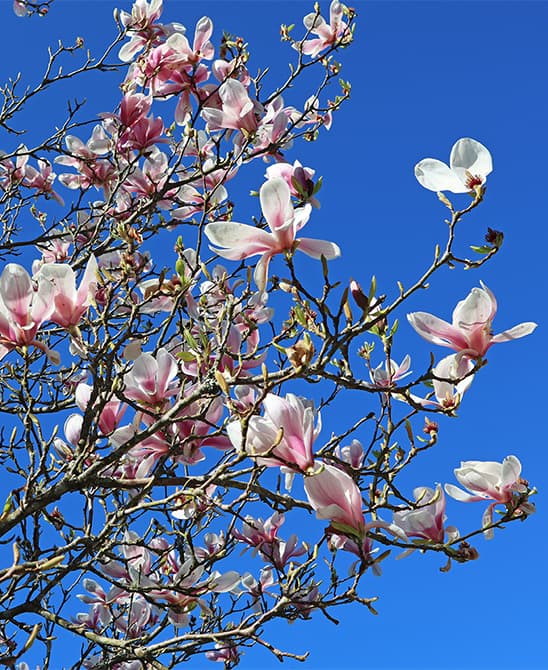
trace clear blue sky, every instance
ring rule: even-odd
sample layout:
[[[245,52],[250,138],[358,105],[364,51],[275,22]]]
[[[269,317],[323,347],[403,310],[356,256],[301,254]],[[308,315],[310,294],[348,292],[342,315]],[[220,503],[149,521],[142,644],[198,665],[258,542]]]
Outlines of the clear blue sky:
[[[486,202],[463,223],[463,244],[480,244],[488,225],[505,233],[505,247],[493,262],[478,272],[446,271],[434,281],[430,291],[415,296],[406,311],[424,310],[448,319],[455,304],[483,279],[499,299],[496,332],[523,321],[536,320],[541,326],[527,339],[492,347],[487,367],[476,378],[461,407],[458,420],[443,421],[439,446],[409,474],[408,487],[453,481],[452,471],[462,459],[497,460],[515,453],[523,463],[523,475],[540,489],[536,515],[523,524],[513,524],[489,543],[477,540],[481,559],[440,574],[441,561],[435,556],[385,560],[383,577],[363,580],[366,595],[380,595],[377,618],[358,606],[339,613],[341,623],[337,628],[316,614],[311,622],[276,628],[275,637],[297,651],[311,650],[310,670],[333,668],[352,670],[538,670],[548,668],[546,638],[548,585],[546,576],[548,475],[546,437],[546,251],[548,240],[546,220],[548,91],[546,85],[548,2],[459,0],[417,1],[370,0],[352,3],[359,13],[355,45],[341,53],[342,75],[353,84],[351,99],[315,144],[298,145],[286,156],[316,169],[324,178],[320,211],[313,214],[314,236],[336,241],[343,250],[342,259],[333,263],[333,272],[344,282],[351,276],[366,285],[375,273],[381,291],[395,296],[397,279],[407,284],[429,263],[435,242],[443,240],[445,211],[434,194],[420,188],[413,175],[413,165],[424,156],[448,159],[451,146],[459,137],[476,137],[492,151],[495,168],[488,180]],[[114,34],[112,7],[130,8],[131,2],[57,0],[47,19],[28,21],[12,17],[10,0],[2,0],[3,56],[0,67],[2,81],[22,70],[25,81],[34,81],[44,62],[46,45],[81,35],[94,53]],[[292,53],[277,40],[280,22],[299,24],[313,3],[260,1],[218,2],[165,0],[164,20],[184,23],[192,35],[196,20],[206,13],[213,19],[217,39],[223,29],[245,36],[252,54],[250,69],[272,65],[271,82],[280,81]],[[85,79],[71,95],[88,99],[89,115],[113,109],[118,100],[118,75]],[[403,314],[393,356],[398,360],[411,352],[415,372],[426,367],[431,347],[412,332]],[[48,102],[31,107],[25,117],[29,145],[55,124],[53,109],[64,104],[63,94],[56,93]],[[480,520],[483,507],[448,502],[448,516],[464,530]],[[248,650],[240,667],[251,669],[279,667],[274,658]],[[243,200],[249,190],[261,184],[239,180]],[[330,433],[329,414],[324,414],[324,437]],[[13,140],[4,138],[1,148],[11,150]],[[255,204],[242,201],[242,213]],[[304,666],[285,662],[286,670]],[[361,408],[349,407],[352,417]]]

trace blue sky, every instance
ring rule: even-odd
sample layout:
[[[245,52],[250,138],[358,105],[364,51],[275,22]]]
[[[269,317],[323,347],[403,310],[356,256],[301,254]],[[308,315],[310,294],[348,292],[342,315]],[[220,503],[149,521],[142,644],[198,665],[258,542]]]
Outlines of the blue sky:
[[[365,595],[380,595],[377,618],[357,606],[337,613],[341,623],[337,628],[316,614],[311,622],[277,626],[273,637],[300,652],[310,648],[310,669],[387,670],[537,670],[548,667],[546,652],[546,493],[548,489],[545,429],[546,251],[548,240],[546,222],[548,93],[546,83],[548,2],[370,0],[352,3],[359,15],[355,45],[341,53],[342,75],[352,83],[352,98],[336,116],[333,128],[313,144],[297,145],[286,157],[314,168],[324,178],[320,210],[313,213],[314,237],[334,240],[342,247],[342,258],[332,263],[333,275],[345,282],[352,276],[366,286],[374,273],[381,292],[396,296],[396,279],[408,284],[429,264],[435,243],[444,240],[446,211],[433,194],[420,187],[413,176],[413,164],[427,156],[447,161],[452,144],[460,137],[475,137],[492,151],[495,166],[484,203],[462,223],[462,245],[481,244],[488,226],[504,231],[505,245],[494,261],[477,272],[447,271],[432,281],[431,290],[415,295],[405,311],[426,310],[449,320],[454,305],[482,280],[494,291],[500,305],[494,326],[497,333],[522,321],[537,321],[541,327],[528,339],[492,347],[488,365],[474,381],[455,420],[441,422],[440,444],[409,473],[408,487],[453,481],[452,471],[463,460],[499,460],[512,453],[523,462],[523,475],[539,488],[536,515],[523,524],[512,524],[491,542],[476,541],[481,558],[441,574],[439,557],[414,555],[401,561],[385,560],[382,577],[363,580]],[[5,56],[0,64],[1,80],[22,70],[24,81],[33,82],[44,61],[46,45],[81,35],[94,53],[114,34],[112,7],[129,8],[131,3],[96,0],[58,0],[46,19],[27,21],[12,17],[10,1],[0,5]],[[278,40],[279,23],[299,23],[312,4],[299,1],[196,2],[165,0],[164,20],[184,23],[192,34],[195,21],[205,13],[213,19],[217,38],[223,29],[245,36],[252,54],[250,69],[271,65],[268,82],[277,83],[287,71],[290,50]],[[55,93],[24,113],[29,145],[56,123],[55,109],[62,109],[68,95],[87,98],[89,115],[115,108],[119,75],[83,78],[76,90]],[[416,337],[402,314],[394,351],[396,361],[411,352],[415,372],[427,367],[432,346]],[[448,516],[463,529],[479,523],[483,507],[448,502]],[[246,193],[260,186],[261,165],[253,179],[240,178],[241,220],[253,210]],[[279,663],[260,652],[247,651],[241,668],[275,668]],[[19,141],[3,136],[1,148],[10,151]],[[324,436],[330,434],[330,415],[324,415]],[[286,661],[286,670],[304,666]],[[349,406],[350,415],[363,410]],[[437,348],[438,359],[447,353]]]

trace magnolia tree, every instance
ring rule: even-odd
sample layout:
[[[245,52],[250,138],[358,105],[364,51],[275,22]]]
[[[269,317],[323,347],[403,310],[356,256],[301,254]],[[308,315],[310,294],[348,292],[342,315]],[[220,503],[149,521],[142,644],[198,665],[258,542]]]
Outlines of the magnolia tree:
[[[83,42],[51,52],[45,76],[36,88],[20,90],[17,80],[4,86],[0,122],[6,133],[0,167],[2,218],[0,296],[0,355],[2,359],[2,485],[6,492],[1,517],[0,665],[17,669],[61,667],[119,670],[164,669],[202,658],[236,667],[245,649],[260,644],[279,658],[306,658],[270,641],[270,621],[308,619],[315,610],[332,620],[336,607],[357,601],[374,612],[371,579],[388,555],[437,552],[442,569],[479,557],[472,541],[534,511],[518,457],[502,452],[499,462],[469,461],[455,464],[456,484],[418,481],[413,491],[402,485],[400,475],[437,445],[437,414],[453,417],[492,345],[527,336],[536,326],[528,322],[494,335],[497,301],[488,286],[473,287],[454,308],[451,323],[424,311],[406,314],[410,326],[433,345],[430,365],[412,374],[410,355],[395,361],[391,353],[406,300],[419,291],[428,306],[427,282],[443,267],[480,268],[500,250],[502,234],[492,229],[470,260],[454,250],[461,220],[482,203],[492,162],[488,149],[475,139],[461,138],[451,149],[449,164],[427,157],[414,168],[418,183],[436,194],[448,210],[446,242],[413,284],[389,301],[374,281],[364,289],[348,274],[346,286],[329,279],[330,261],[343,254],[336,241],[315,239],[320,178],[296,159],[302,141],[319,139],[351,92],[335,58],[352,43],[355,11],[334,0],[323,17],[318,6],[304,17],[304,27],[281,26],[290,66],[288,78],[272,89],[250,68],[244,39],[227,35],[215,40],[212,21],[205,16],[187,32],[180,23],[162,23],[162,0],[138,0],[114,16],[119,34],[99,59],[88,57],[74,70],[59,69],[65,56],[79,50]],[[20,142],[16,115],[31,97],[90,70],[120,72],[119,105],[88,122],[77,104],[54,133],[32,148]],[[263,161],[264,178],[250,177],[255,217],[235,221],[230,179]],[[351,425],[321,424],[321,416],[338,397],[359,400],[363,416]],[[470,529],[446,524],[446,495],[462,503],[478,502],[478,522]],[[319,283],[302,274],[299,251],[317,260],[324,279]],[[50,3],[15,1],[16,14],[46,13]],[[451,203],[454,192],[467,202],[461,210]],[[451,507],[451,524],[458,524],[459,505]],[[12,262],[16,254],[30,258],[28,265]]]

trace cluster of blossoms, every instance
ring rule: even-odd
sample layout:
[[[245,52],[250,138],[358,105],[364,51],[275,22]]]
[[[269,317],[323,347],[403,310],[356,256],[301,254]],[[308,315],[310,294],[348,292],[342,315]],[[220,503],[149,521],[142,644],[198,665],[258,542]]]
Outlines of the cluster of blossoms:
[[[30,367],[49,362],[63,366],[61,391],[54,397],[64,422],[64,437],[55,427],[35,477],[17,491],[18,515],[27,503],[19,492],[45,500],[43,514],[72,553],[85,547],[72,588],[83,586],[79,599],[89,607],[65,627],[99,641],[100,653],[87,653],[81,667],[117,670],[150,670],[146,647],[180,650],[181,639],[208,659],[232,667],[239,662],[242,641],[254,640],[269,617],[307,618],[314,609],[353,600],[359,578],[368,570],[380,574],[378,545],[437,550],[461,562],[477,556],[446,521],[446,494],[460,502],[487,501],[480,531],[492,538],[497,504],[505,522],[534,512],[518,458],[510,455],[501,462],[464,461],[454,474],[464,490],[451,484],[416,487],[409,500],[392,484],[402,468],[418,455],[409,419],[422,411],[453,416],[492,344],[518,339],[533,332],[537,325],[528,321],[494,336],[495,296],[483,283],[455,306],[451,324],[425,311],[408,314],[409,325],[428,342],[451,349],[451,354],[435,361],[417,381],[411,381],[411,356],[392,361],[391,312],[373,286],[368,297],[353,280],[334,311],[329,303],[338,284],[329,283],[327,262],[342,255],[336,242],[300,236],[313,214],[321,182],[314,169],[284,158],[295,139],[329,127],[340,102],[319,103],[323,87],[296,107],[285,104],[281,94],[293,84],[261,98],[263,82],[249,73],[243,39],[226,37],[217,55],[213,42],[213,22],[206,16],[198,21],[191,41],[181,23],[161,23],[163,0],[136,0],[131,11],[118,13],[127,38],[117,55],[128,67],[117,110],[101,114],[87,141],[68,133],[55,162],[67,169],[58,182],[81,198],[64,229],[51,229],[40,239],[41,258],[34,262],[31,276],[22,266],[9,263],[0,276],[0,359],[35,354]],[[345,387],[378,396],[380,409],[371,443],[365,448],[358,439],[345,443],[371,415],[320,446],[321,414],[311,399],[283,391],[289,384],[300,381],[335,383],[333,398]],[[452,147],[450,165],[424,158],[414,167],[417,180],[429,190],[471,194],[473,207],[481,201],[493,163],[489,151],[475,139],[463,138]],[[332,0],[327,21],[318,10],[304,17],[305,36],[299,41],[287,39],[307,63],[324,66],[326,83],[338,72],[329,55],[351,43],[353,11]],[[51,198],[61,207],[50,162],[38,157],[36,168],[28,164],[31,154],[23,144],[11,155],[0,155],[0,188],[5,198]],[[253,225],[234,221],[229,180],[258,157],[270,162],[258,191],[261,215]],[[380,338],[386,357],[378,365],[371,363],[372,346],[361,349],[370,366],[367,381],[353,375],[350,345],[365,332]],[[319,299],[295,277],[293,257],[297,250],[321,262],[326,283]],[[78,528],[49,506],[68,491],[85,493],[85,522]],[[156,265],[144,244],[184,229],[174,245],[175,273]],[[240,547],[260,565],[258,573],[215,569]],[[294,507],[327,523],[319,540],[314,527],[290,533]],[[313,572],[323,543],[331,551],[330,578],[323,583]],[[334,568],[339,549],[353,562],[345,592]],[[286,298],[292,302],[286,319],[278,328],[273,313]],[[292,279],[271,278],[270,265],[285,262]],[[60,353],[49,348],[51,338],[68,335],[71,345]],[[425,449],[436,444],[438,424],[428,421]],[[425,398],[412,392],[420,381],[430,382],[433,390]],[[405,425],[410,447],[401,447],[392,435]],[[95,534],[96,561],[88,558],[97,518],[105,527]],[[355,323],[347,299],[350,293],[363,314]],[[22,16],[34,3],[16,0],[13,9]],[[93,188],[98,199],[84,209],[80,200]],[[29,562],[31,574],[52,565]],[[0,518],[12,522],[10,500]],[[88,259],[78,286],[77,274],[82,258]],[[8,575],[19,573],[18,555]],[[241,265],[220,266],[216,257]],[[66,559],[55,546],[53,561]],[[247,280],[237,277],[246,266]]]
[[[22,266],[12,263],[7,265],[0,276],[0,359],[14,349],[26,348],[31,345],[43,350],[53,362],[59,363],[59,355],[49,349],[44,343],[37,339],[37,333],[44,322],[50,321],[65,329],[76,339],[78,331],[78,325],[92,303],[97,289],[97,263],[93,256],[89,259],[78,289],[76,285],[76,274],[69,264],[55,263],[43,263],[32,278]]]

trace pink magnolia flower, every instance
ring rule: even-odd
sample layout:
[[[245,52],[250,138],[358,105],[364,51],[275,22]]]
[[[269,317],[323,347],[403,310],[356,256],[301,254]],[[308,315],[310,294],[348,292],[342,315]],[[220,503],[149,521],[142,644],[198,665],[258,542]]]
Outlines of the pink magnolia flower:
[[[144,31],[152,25],[161,15],[163,7],[163,0],[150,0],[150,4],[147,0],[134,0],[131,13],[124,11],[120,11],[120,19],[123,26],[128,29],[136,31]]]
[[[462,138],[456,142],[452,149],[450,157],[450,166],[436,159],[427,158],[420,161],[415,167],[415,175],[420,184],[431,191],[450,191],[454,193],[463,193],[473,191],[484,184],[488,175],[493,171],[493,165],[491,155],[487,148],[476,140],[469,138]]]
[[[282,178],[275,178],[264,183],[260,190],[260,199],[262,210],[271,232],[245,224],[230,222],[209,223],[205,228],[205,234],[213,244],[212,251],[229,260],[241,260],[254,255],[261,255],[254,272],[254,278],[259,290],[264,291],[266,286],[270,260],[274,255],[286,251],[290,252],[295,248],[314,258],[324,257],[329,260],[340,256],[340,249],[336,244],[327,241],[296,237],[297,233],[308,221],[311,210],[309,203],[295,210],[291,203],[290,188]]]
[[[38,159],[38,170],[31,166],[27,166],[26,171],[26,186],[36,189],[37,193],[53,199],[60,205],[64,205],[64,201],[58,193],[53,190],[53,183],[56,178],[56,174],[52,172],[52,167],[48,160]]]
[[[520,476],[521,472],[521,464],[517,457],[510,455],[504,459],[503,463],[486,461],[469,461],[461,462],[461,467],[454,470],[455,475],[461,485],[469,491],[468,493],[451,484],[445,484],[445,492],[455,499],[462,502],[471,502],[487,500],[493,500],[483,515],[483,528],[489,526],[492,522],[494,507],[499,503],[509,505],[512,501],[515,493],[522,494],[527,493],[527,487],[523,484]],[[487,539],[491,539],[493,535],[493,530],[488,528],[485,532]],[[527,508],[527,511],[531,511],[532,506]]]
[[[320,52],[339,41],[343,44],[347,44],[351,42],[352,38],[352,34],[347,24],[343,19],[344,13],[344,5],[337,0],[332,0],[330,7],[330,22],[328,25],[323,17],[315,13],[310,13],[304,17],[303,22],[307,30],[317,36],[315,39],[307,40],[302,43],[301,48],[302,53],[316,57]]]
[[[512,455],[505,458],[502,463],[486,461],[469,461],[461,462],[460,468],[455,469],[454,473],[460,484],[471,493],[467,493],[452,484],[445,484],[445,490],[450,496],[462,502],[472,502],[484,500],[494,500],[499,503],[508,503],[512,498],[514,492],[525,492],[527,488],[520,483],[521,464],[517,457]]]
[[[317,518],[330,521],[333,528],[343,534],[351,534],[363,538],[365,531],[365,521],[362,509],[362,497],[359,489],[352,478],[345,472],[331,464],[324,464],[313,474],[304,478],[304,484],[306,495],[312,507],[316,512]]]
[[[445,530],[444,526],[446,501],[441,485],[438,483],[435,490],[425,487],[416,487],[413,492],[416,503],[415,507],[396,511],[393,516],[394,524],[401,528],[408,537],[416,537],[438,543],[443,543],[445,538]]]
[[[426,399],[410,394],[410,398],[416,403],[424,407],[433,407],[453,414],[460,404],[464,392],[468,390],[473,380],[473,375],[470,373],[474,366],[473,361],[460,353],[450,355],[439,361],[432,371],[434,392],[435,399]],[[398,398],[405,401],[405,397],[403,395]]]
[[[143,163],[142,169],[136,167],[124,181],[122,187],[126,192],[136,194],[137,198],[141,200],[151,200],[157,198],[158,194],[162,193],[163,197],[156,202],[157,206],[162,209],[166,210],[170,208],[172,204],[172,199],[177,192],[176,188],[166,190],[165,186],[170,176],[170,171],[168,163],[168,159],[166,155],[154,147],[149,154]]]
[[[67,148],[67,155],[62,155],[55,158],[55,163],[75,168],[79,174],[64,173],[59,176],[59,181],[69,189],[87,189],[91,186],[104,189],[105,194],[109,194],[111,185],[118,177],[116,170],[109,160],[97,158],[109,151],[111,143],[102,126],[98,125],[94,128],[92,136],[86,144],[75,136],[70,135],[66,136],[65,141]]]
[[[131,14],[125,11],[120,11],[120,19],[123,26],[127,29],[128,33],[132,33],[130,41],[123,45],[119,52],[119,58],[125,62],[130,62],[136,54],[144,48],[148,40],[155,35],[153,24],[161,16],[163,8],[163,0],[151,0],[150,4],[145,0],[136,0],[133,4]]]
[[[33,260],[32,268],[33,274],[37,274],[41,266],[48,263],[62,263],[67,261],[69,257],[69,249],[72,243],[71,239],[65,236],[59,231],[52,231],[53,235],[35,246],[42,254],[41,259]]]
[[[127,405],[116,398],[105,401],[100,398],[96,398],[95,403],[102,407],[98,420],[98,425],[103,436],[110,435],[118,428],[120,423],[127,408]],[[75,400],[77,405],[82,412],[85,412],[89,405],[93,389],[93,387],[85,383],[79,383],[75,392]],[[67,428],[65,424],[65,435],[67,432]]]
[[[76,326],[93,301],[97,288],[97,277],[98,267],[95,257],[90,256],[78,290],[76,286],[76,275],[73,269],[67,264],[51,263],[42,265],[36,277],[39,285],[48,283],[53,289],[53,310],[49,318],[55,323],[65,328],[70,328]]]
[[[49,319],[54,309],[54,286],[49,283],[42,283],[36,288],[26,270],[19,265],[10,263],[4,269],[0,278],[0,359],[4,357],[7,353],[18,346],[33,344],[48,354],[48,351],[43,344],[36,341],[36,333],[43,322]]]
[[[215,434],[215,425],[219,422],[224,410],[222,399],[218,397],[207,403],[191,403],[178,414],[169,425],[147,437],[130,450],[129,455],[133,462],[129,464],[128,473],[132,472],[135,478],[146,477],[161,458],[170,457],[174,463],[193,465],[204,460],[206,456],[202,449],[205,445],[224,451],[232,446],[227,436]],[[130,426],[117,432],[111,439],[112,443],[123,444],[134,430],[135,426]],[[156,419],[152,416],[143,414],[139,417],[147,427],[153,424]],[[195,417],[203,416],[203,420]]]
[[[232,530],[232,535],[237,539],[255,548],[263,560],[271,563],[279,569],[283,569],[290,559],[306,554],[307,548],[304,544],[298,545],[298,535],[292,534],[286,542],[277,536],[277,532],[285,520],[284,515],[276,512],[266,521],[247,516],[240,532],[235,529]]]
[[[363,446],[359,440],[355,439],[349,445],[342,447],[337,447],[334,454],[342,461],[350,465],[353,469],[358,470],[362,467],[365,456]]]
[[[321,179],[315,184],[313,180],[315,170],[307,167],[303,167],[300,162],[296,160],[292,166],[290,163],[282,162],[275,163],[267,168],[265,176],[268,179],[282,178],[288,185],[292,196],[296,197],[304,201],[308,201],[313,207],[319,207],[319,202],[314,196],[321,186]]]
[[[167,399],[178,393],[179,385],[176,379],[177,371],[177,364],[175,359],[166,349],[160,348],[156,357],[149,353],[143,353],[135,360],[132,370],[124,375],[124,394],[126,398],[148,406],[165,404]]]
[[[233,667],[240,661],[240,654],[236,645],[230,642],[226,642],[222,643],[216,643],[214,650],[205,651],[205,655],[208,660],[215,662],[223,662],[226,667]]]
[[[497,302],[492,292],[481,282],[482,288],[473,288],[465,300],[459,302],[454,310],[451,324],[429,313],[419,312],[408,314],[407,318],[414,329],[425,339],[435,344],[448,347],[458,352],[462,352],[471,358],[478,358],[483,357],[492,344],[513,340],[523,337],[533,332],[538,324],[531,322],[522,323],[497,335],[493,335],[492,323],[497,311]]]
[[[190,47],[189,42],[185,35],[177,31],[167,39],[166,45],[175,51],[181,66],[197,65],[201,59],[211,60],[214,55],[214,48],[210,40],[213,30],[213,24],[210,18],[204,16],[198,22],[195,29],[194,39],[192,48]]]
[[[314,464],[312,446],[321,429],[320,415],[314,427],[315,413],[310,403],[292,394],[287,394],[285,398],[268,393],[263,402],[264,416],[252,416],[249,420],[245,445],[242,445],[242,433],[239,420],[229,423],[227,427],[227,433],[233,445],[238,449],[242,448],[261,465],[269,467],[280,466],[302,472],[309,470]]]
[[[411,374],[410,370],[409,370],[411,362],[410,356],[407,354],[399,365],[391,359],[373,369],[369,374],[374,386],[382,388],[389,388],[399,380]]]
[[[278,531],[285,521],[285,515],[274,511],[274,514],[265,521],[261,518],[255,518],[250,515],[246,516],[240,532],[235,528],[232,529],[232,536],[254,548],[259,549],[265,544],[271,544],[276,541]]]
[[[258,117],[262,112],[262,106],[256,101],[251,99],[244,85],[238,80],[231,78],[223,83],[219,89],[218,93],[221,105],[220,109],[205,106],[201,113],[208,126],[209,130],[232,129],[242,131],[248,134],[256,132],[258,125]]]
[[[310,504],[315,511],[318,519],[330,520],[330,525],[327,531],[331,546],[337,549],[343,549],[354,554],[367,563],[374,564],[374,552],[372,540],[367,535],[371,529],[382,529],[407,541],[405,534],[398,526],[379,520],[366,523],[362,508],[362,498],[360,490],[354,481],[346,472],[330,464],[322,464],[314,474],[306,476],[304,482],[305,491]],[[373,572],[380,575],[380,570],[378,566],[373,565]]]

